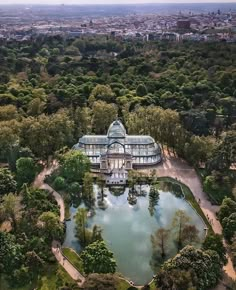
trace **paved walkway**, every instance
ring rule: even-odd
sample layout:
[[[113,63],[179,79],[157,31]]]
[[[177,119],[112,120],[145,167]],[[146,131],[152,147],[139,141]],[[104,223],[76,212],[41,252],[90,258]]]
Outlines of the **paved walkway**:
[[[44,168],[44,170],[37,176],[33,185],[38,188],[45,189],[52,193],[60,209],[60,221],[63,222],[65,218],[65,208],[64,201],[60,194],[54,190],[48,184],[44,183],[44,180],[46,175],[50,175],[57,167],[58,166],[57,162],[53,162],[53,164],[48,168]],[[66,271],[71,277],[73,279],[77,282],[80,287],[82,286],[85,280],[85,279],[80,273],[69,261],[62,253],[61,250],[61,246],[60,242],[54,240],[52,243],[52,251],[55,257],[59,263]]]
[[[176,178],[180,181],[188,186],[197,200],[201,199],[200,200],[200,205],[203,212],[208,219],[212,221],[212,227],[215,233],[222,234],[222,227],[216,216],[216,212],[219,210],[219,206],[213,206],[207,198],[207,195],[203,191],[201,180],[195,170],[191,167],[183,160],[179,159],[172,155],[166,155],[165,159],[162,165],[159,165],[155,168],[157,177],[169,177]],[[227,255],[228,262],[224,269],[225,273],[232,279],[236,279],[236,275],[233,266],[232,262],[228,254]],[[153,169],[145,169],[141,171],[150,174]],[[227,247],[225,240],[224,241],[224,245]]]

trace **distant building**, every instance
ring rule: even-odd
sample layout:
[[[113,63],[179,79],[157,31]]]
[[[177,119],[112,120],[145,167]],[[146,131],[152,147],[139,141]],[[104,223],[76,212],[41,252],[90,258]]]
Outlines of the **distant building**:
[[[178,20],[177,23],[177,28],[180,29],[190,29],[190,26],[191,24],[190,20]]]
[[[83,30],[81,29],[77,29],[79,30],[73,30],[72,32],[72,30],[68,32],[68,36],[71,37],[79,37],[83,34]]]

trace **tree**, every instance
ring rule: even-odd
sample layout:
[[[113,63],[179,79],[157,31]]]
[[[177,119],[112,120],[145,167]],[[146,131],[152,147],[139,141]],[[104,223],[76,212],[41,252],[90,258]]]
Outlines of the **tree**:
[[[166,229],[162,228],[160,228],[160,229],[156,231],[154,235],[151,235],[151,240],[153,249],[155,250],[157,248],[161,253],[161,257],[164,258],[165,258],[166,254],[166,246],[168,242],[170,231]]]
[[[208,234],[205,239],[202,245],[202,249],[205,250],[212,250],[218,253],[218,254],[221,259],[221,260],[225,265],[227,261],[226,254],[226,250],[223,244],[222,237],[222,236],[218,234],[215,234],[211,233],[213,234]]]
[[[92,231],[91,240],[90,242],[92,243],[96,241],[101,241],[103,240],[102,235],[102,231],[101,227],[100,227],[96,225],[94,225]]]
[[[222,222],[223,229],[223,233],[226,239],[229,241],[232,239],[236,231],[236,212],[235,212],[230,215],[228,216],[230,217],[225,217]]]
[[[177,211],[176,212],[172,222],[172,227],[176,230],[177,244],[178,250],[179,250],[183,247],[184,239],[184,229],[187,225],[190,220],[190,219],[183,210],[179,210]]]
[[[0,168],[0,195],[3,195],[11,192],[15,193],[17,184],[13,176],[9,170],[8,169]]]
[[[110,86],[101,85],[97,85],[92,91],[92,92],[90,96],[90,103],[92,99],[93,100],[96,101],[101,100],[110,103],[112,103],[114,100],[114,94]]]
[[[146,86],[143,84],[139,84],[136,90],[136,92],[137,96],[141,97],[146,96],[148,92]]]
[[[0,106],[0,122],[3,121],[11,120],[16,119],[18,115],[17,108],[13,105],[7,105],[5,106]]]
[[[49,116],[47,116],[42,114],[35,118],[31,117],[27,118],[22,121],[22,128],[20,136],[21,138],[21,144],[24,146],[28,146],[35,155],[37,157],[47,161],[50,156],[60,149],[66,145],[71,145],[73,136],[73,122],[69,118],[68,114],[64,110],[57,113]]]
[[[97,241],[87,246],[83,252],[81,254],[81,258],[83,262],[83,264],[84,270],[86,274],[93,273],[115,273],[116,267],[116,262],[113,257],[113,253],[107,249],[106,245],[104,241]]]
[[[33,159],[29,157],[22,157],[17,160],[16,165],[17,175],[17,179],[18,187],[20,187],[25,183],[30,184],[34,181],[37,171],[37,167]]]
[[[5,124],[1,124],[5,122],[1,122],[0,131],[0,154],[2,154],[8,162],[9,164],[9,160],[12,149],[13,148],[15,144],[17,144],[19,137],[18,138],[18,133],[16,128],[13,128],[13,126],[17,126],[18,124],[17,125],[12,123]]]
[[[151,216],[153,216],[154,215],[155,207],[158,203],[160,195],[159,192],[157,184],[153,184],[150,186],[149,199],[149,206],[148,208]]]
[[[61,173],[64,178],[70,183],[73,182],[77,182],[81,183],[82,182],[86,172],[90,171],[90,162],[88,157],[80,151],[78,150],[71,150],[66,153],[62,156],[60,161],[61,165]]]
[[[183,229],[182,236],[183,243],[190,244],[196,243],[199,239],[198,237],[199,231],[196,227],[195,225],[185,225]]]
[[[88,229],[86,228],[88,227],[87,220],[87,215],[88,213],[86,209],[84,208],[78,208],[78,209],[75,216],[76,231],[76,235],[82,245],[85,246],[89,244],[90,240],[90,233]]]
[[[173,258],[165,262],[162,267],[160,272],[158,272],[155,278],[155,282],[156,286],[164,290],[175,289],[175,279],[184,274],[185,278],[183,276],[180,280],[184,279],[187,282],[183,283],[183,288],[178,287],[177,289],[184,289],[188,290],[193,288],[200,290],[206,290],[210,288],[215,286],[221,277],[222,273],[222,264],[218,255],[215,251],[204,251],[197,249],[192,246],[186,246]]]
[[[222,222],[225,217],[227,217],[233,213],[235,213],[236,211],[236,202],[230,198],[224,198],[224,199],[220,207],[220,209],[217,215],[220,221]]]
[[[108,129],[110,125],[117,117],[117,109],[116,105],[112,104],[108,104],[102,101],[96,101],[98,102],[94,102],[92,109],[93,114],[92,117],[92,127],[95,133],[98,134],[106,134]]]
[[[222,173],[218,171],[213,171],[211,174],[206,177],[204,181],[203,186],[204,191],[210,195],[213,199],[215,201],[220,204],[225,197],[231,195],[233,184],[233,180],[231,180],[230,176],[226,174]]]
[[[101,200],[103,203],[104,199],[104,188],[106,184],[106,181],[104,177],[105,176],[99,175],[98,180],[97,178],[97,182],[101,192]]]
[[[93,274],[89,274],[86,279],[85,283],[83,285],[83,289],[88,290],[102,290],[100,289],[112,290],[116,289],[116,287],[118,283],[118,279],[114,275],[110,274],[99,274],[95,273]]]
[[[55,190],[61,190],[65,189],[66,183],[65,184],[65,179],[63,177],[59,176],[57,176],[54,181],[53,183]]]
[[[211,138],[207,137],[193,136],[190,139],[189,143],[185,143],[185,155],[189,162],[195,166],[198,166],[200,162],[207,162],[214,149],[214,143]]]
[[[137,183],[137,172],[135,170],[131,170],[129,171],[128,172],[128,183],[129,189],[131,192],[131,194],[135,194],[135,186]]]
[[[72,113],[73,117],[72,117],[75,124],[75,134],[76,138],[80,137],[87,134],[91,132],[91,109],[86,107],[84,108],[77,107]]]
[[[158,273],[157,277],[155,279],[155,283],[159,288],[157,289],[168,290],[196,290],[197,288],[193,286],[196,278],[195,279],[194,273],[190,270],[180,270],[176,269],[169,271],[168,272],[161,269]]]
[[[13,229],[16,230],[17,226],[17,222],[21,215],[21,209],[22,209],[20,197],[12,193],[10,193],[3,196],[1,205],[0,206],[0,210],[1,214],[6,220],[10,219],[11,220]]]
[[[11,274],[13,270],[19,268],[21,264],[23,259],[22,250],[22,246],[17,243],[16,240],[15,236],[9,233],[3,232],[0,231],[0,246],[1,244],[0,251],[0,272],[2,273]]]
[[[28,108],[27,112],[29,116],[38,116],[43,113],[44,110],[46,106],[46,103],[43,101],[38,97],[36,98],[35,98],[28,104]]]
[[[29,272],[33,275],[32,276],[36,274],[40,273],[40,269],[41,271],[44,264],[44,262],[34,250],[32,251],[30,251],[25,254],[26,258],[26,266],[30,268],[31,271]]]
[[[93,182],[93,177],[91,173],[87,172],[86,172],[83,179],[83,193],[82,197],[88,204],[90,208],[94,203],[95,198],[94,200]]]
[[[64,232],[64,228],[62,223],[60,222],[59,218],[55,213],[51,212],[45,212],[41,214],[38,219],[38,226],[42,229],[43,235],[45,235],[51,242],[53,239],[60,240],[61,240],[63,236]]]

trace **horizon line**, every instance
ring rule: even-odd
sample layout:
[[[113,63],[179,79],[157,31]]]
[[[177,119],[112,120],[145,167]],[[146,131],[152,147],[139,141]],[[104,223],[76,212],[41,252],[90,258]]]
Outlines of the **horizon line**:
[[[37,6],[91,6],[102,5],[107,6],[120,5],[124,6],[129,5],[154,5],[152,4],[157,5],[162,4],[166,5],[180,4],[224,4],[236,4],[236,2],[234,1],[230,1],[224,2],[218,1],[220,2],[214,1],[204,2],[200,1],[192,2],[182,2],[181,0],[177,2],[166,2],[162,1],[164,2],[156,2],[138,3],[89,3],[85,4],[73,3],[65,4],[67,3],[57,3],[59,4],[53,3],[45,3],[41,4],[40,2],[36,3],[0,3],[0,6],[10,6],[15,5],[20,6],[24,5]]]

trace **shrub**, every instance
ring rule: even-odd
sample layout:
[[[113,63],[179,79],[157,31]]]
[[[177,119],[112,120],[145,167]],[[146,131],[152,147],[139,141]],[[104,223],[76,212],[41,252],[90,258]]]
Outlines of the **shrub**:
[[[69,192],[73,194],[78,194],[80,191],[80,184],[77,182],[73,182],[69,187]]]
[[[61,190],[65,189],[66,185],[65,179],[63,177],[59,176],[54,180],[54,186],[56,190]]]

